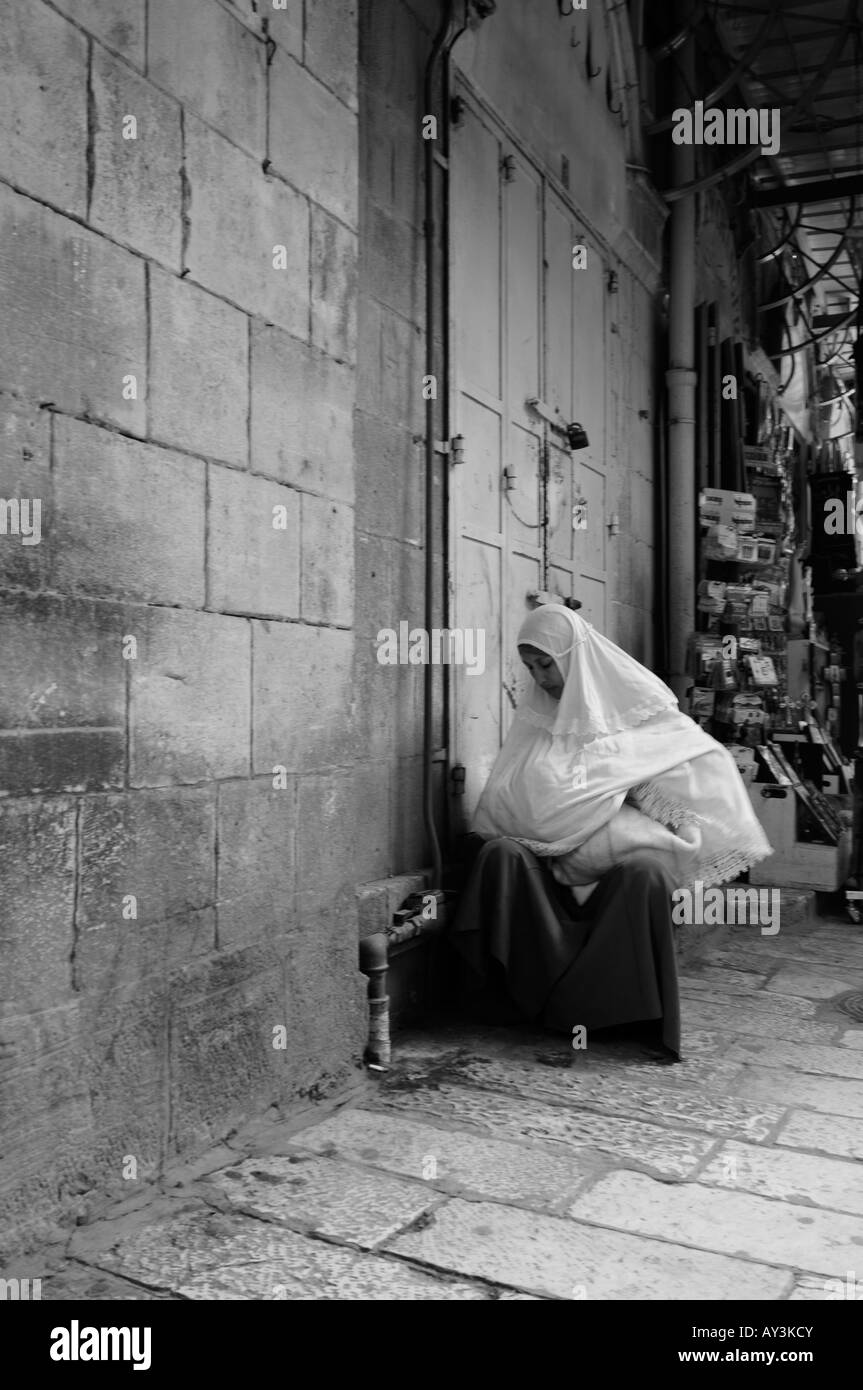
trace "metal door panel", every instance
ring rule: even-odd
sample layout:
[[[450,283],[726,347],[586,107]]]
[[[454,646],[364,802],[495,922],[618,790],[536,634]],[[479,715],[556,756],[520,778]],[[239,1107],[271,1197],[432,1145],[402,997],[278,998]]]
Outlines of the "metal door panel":
[[[496,547],[466,539],[462,542],[461,584],[459,596],[459,626],[485,631],[485,670],[471,675],[465,667],[455,667],[453,683],[458,704],[461,745],[470,754],[461,758],[466,767],[463,812],[472,814],[501,742],[501,696],[502,684],[500,636],[502,596],[500,550]]]
[[[464,464],[458,466],[458,479],[461,489],[461,520],[464,527],[499,534],[502,528],[502,500],[500,482],[501,438],[501,421],[499,413],[463,394],[460,412],[460,432],[465,436]]]
[[[572,507],[574,460],[573,455],[552,445],[549,449],[549,460],[547,494],[548,526],[548,541],[550,557],[554,563],[562,561],[571,562],[573,555]]]
[[[454,163],[452,183],[454,205],[458,207],[458,229],[454,239],[456,252],[453,281],[460,385],[467,390],[473,383],[498,398],[501,390],[500,353],[501,343],[500,300],[499,143],[497,137],[478,120],[467,118],[458,132],[458,156]]]
[[[571,216],[552,196],[548,197],[545,231],[546,289],[546,398],[549,405],[559,410],[566,423],[573,419],[573,277],[575,273],[572,266],[573,229]]]
[[[524,162],[511,155],[513,171],[503,186],[505,214],[506,298],[507,309],[505,355],[507,370],[509,417],[539,431],[538,419],[526,408],[526,400],[540,394],[542,217],[540,185]]]

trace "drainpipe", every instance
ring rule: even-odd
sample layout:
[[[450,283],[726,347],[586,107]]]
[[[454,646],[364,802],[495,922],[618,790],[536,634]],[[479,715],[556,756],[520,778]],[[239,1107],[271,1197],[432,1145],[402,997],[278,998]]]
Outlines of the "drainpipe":
[[[665,375],[668,394],[668,599],[669,683],[678,699],[683,699],[691,682],[687,672],[689,634],[695,629],[695,539],[696,517],[695,480],[695,436],[696,392],[694,311],[695,301],[695,197],[691,193],[674,201],[671,220],[670,279],[669,367]],[[675,107],[690,107],[695,89],[695,51],[691,34],[678,57],[675,90]],[[674,186],[679,187],[692,183],[695,176],[695,151],[691,145],[675,145],[673,161]],[[690,6],[678,2],[677,15],[682,25],[686,22]]]
[[[435,241],[437,230],[434,171],[438,144],[443,146],[442,168],[448,172],[449,142],[448,67],[451,50],[466,27],[466,21],[447,39],[453,24],[455,0],[445,0],[440,24],[425,68],[423,116],[434,114],[436,68],[443,62],[442,103],[438,124],[439,141],[424,140],[425,209],[424,214],[425,254],[425,374],[436,379],[443,394],[441,416],[444,426],[448,428],[448,409],[446,404],[447,378],[446,362],[437,372],[435,361],[435,304],[439,289],[435,269]],[[429,660],[424,669],[423,734],[423,806],[424,822],[432,865],[432,889],[440,889],[443,875],[442,853],[434,815],[433,758],[433,712],[434,668]],[[430,634],[435,620],[434,585],[434,544],[436,424],[435,402],[429,398],[426,402],[425,435],[425,627]],[[445,288],[441,328],[445,339],[447,310]]]

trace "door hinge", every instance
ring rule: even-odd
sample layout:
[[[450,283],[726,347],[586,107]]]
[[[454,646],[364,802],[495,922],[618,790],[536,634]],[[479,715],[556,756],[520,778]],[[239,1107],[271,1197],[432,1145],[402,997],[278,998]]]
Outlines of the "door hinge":
[[[452,791],[454,795],[463,795],[465,791],[466,773],[466,768],[462,765],[457,764],[452,767],[450,775],[450,779],[452,786]]]
[[[463,434],[456,434],[449,442],[443,441],[435,441],[435,452],[445,455],[449,455],[451,463],[455,465],[464,463],[464,445],[465,443]]]

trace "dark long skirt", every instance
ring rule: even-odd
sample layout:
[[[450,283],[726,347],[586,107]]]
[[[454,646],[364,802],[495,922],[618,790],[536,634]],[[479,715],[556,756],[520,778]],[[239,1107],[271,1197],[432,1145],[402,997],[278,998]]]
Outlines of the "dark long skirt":
[[[514,840],[503,838],[484,843],[477,856],[449,936],[461,963],[460,1002],[469,1009],[473,1002],[488,1015],[488,1007],[568,1035],[581,1024],[587,1031],[660,1019],[659,1032],[666,1049],[680,1058],[680,1016],[671,904],[672,883],[665,871],[643,855],[606,874],[582,908],[567,888],[557,883],[546,864]]]

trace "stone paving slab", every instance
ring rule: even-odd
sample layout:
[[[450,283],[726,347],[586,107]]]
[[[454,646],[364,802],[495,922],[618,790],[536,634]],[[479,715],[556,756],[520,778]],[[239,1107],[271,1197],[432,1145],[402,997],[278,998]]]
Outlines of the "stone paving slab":
[[[69,1264],[64,1268],[42,1280],[42,1300],[98,1302],[102,1301],[163,1301],[171,1299],[171,1293],[145,1289],[126,1280],[82,1264]]]
[[[830,1043],[837,1033],[838,1021],[832,1023],[818,1022],[787,1010],[774,1011],[768,1006],[771,1000],[780,997],[761,995],[742,1005],[739,999],[735,1002],[708,1002],[690,995],[681,998],[681,1011],[684,1045],[689,1029],[723,1030],[729,1041],[735,1035],[818,1043]],[[814,1008],[810,1001],[794,1001]]]
[[[621,1117],[538,1103],[519,1095],[513,1096],[442,1083],[405,1091],[382,1091],[378,1105],[384,1108],[406,1111],[426,1117],[432,1116],[499,1137],[555,1145],[566,1145],[568,1150],[586,1148],[606,1155],[615,1163],[648,1168],[671,1179],[686,1177],[716,1144],[710,1136],[673,1130]]]
[[[457,1084],[518,1093],[526,1097],[563,1105],[592,1108],[644,1121],[659,1121],[678,1128],[702,1130],[709,1134],[758,1140],[765,1138],[784,1113],[780,1106],[752,1106],[734,1096],[717,1094],[718,1089],[726,1089],[742,1073],[739,1064],[709,1063],[699,1079],[697,1066],[689,1074],[677,1066],[656,1068],[651,1082],[635,1076],[591,1072],[588,1067],[548,1068],[521,1062],[479,1058],[462,1061],[445,1075]],[[438,1068],[426,1073],[417,1068],[411,1075],[412,1084],[434,1084],[443,1074]],[[688,1075],[696,1077],[690,1085]]]
[[[851,1029],[842,1034],[838,1041],[839,1045],[845,1047],[857,1050],[863,1050],[863,1028]]]
[[[548,1297],[595,1300],[714,1299],[780,1299],[792,1285],[789,1272],[767,1266],[741,1262],[663,1241],[655,1241],[488,1203],[468,1203],[455,1198],[435,1212],[427,1225],[396,1238],[391,1248],[430,1265],[513,1286]]]
[[[724,1254],[819,1273],[833,1277],[859,1264],[863,1255],[863,1219],[846,1214],[790,1204],[765,1197],[704,1187],[694,1183],[670,1186],[639,1172],[618,1172],[608,1175],[574,1201],[569,1213],[573,1218]]]
[[[801,1205],[811,1205],[863,1217],[863,1164],[767,1146],[755,1146],[729,1141],[722,1146],[698,1175],[698,1184],[714,1185],[736,1191],[744,1191]]]
[[[730,1060],[756,1064],[763,1067],[783,1067],[793,1069],[800,1073],[844,1077],[863,1081],[863,1053],[828,1045],[806,1044],[750,1038],[737,1038],[730,1045],[727,1053]]]
[[[686,972],[679,972],[678,978],[681,989],[685,991],[701,991],[712,992],[716,987],[729,994],[741,993],[749,994],[762,989],[768,976],[765,972],[737,970],[731,967],[707,966],[701,967],[694,961]]]
[[[812,1150],[840,1157],[863,1161],[863,1125],[859,1119],[802,1110],[792,1110],[782,1123],[774,1138],[774,1144],[805,1150]]]
[[[751,1066],[745,1069],[738,1084],[738,1095],[749,1101],[770,1103],[779,1098],[787,1108],[803,1106],[828,1114],[863,1118],[863,1083],[850,1079],[811,1075],[799,1075],[786,1069]]]
[[[503,1292],[465,1281],[438,1278],[391,1258],[381,1258],[322,1241],[248,1217],[203,1211],[166,1215],[126,1237],[98,1256],[99,1265],[179,1298],[232,1300],[445,1299],[492,1300]]]
[[[789,1298],[790,1301],[863,1301],[863,1281],[858,1283],[853,1274],[841,1280],[821,1278],[817,1276],[801,1276]]]
[[[766,991],[801,997],[813,1001],[829,1000],[856,988],[863,989],[863,972],[850,975],[830,967],[821,968],[811,964],[804,968],[799,963],[779,969],[767,982]]]
[[[196,1184],[192,1191],[205,1192],[218,1191],[233,1206],[256,1215],[301,1227],[306,1231],[373,1248],[424,1213],[439,1196],[430,1186],[335,1162],[327,1158],[307,1157],[295,1154],[251,1158],[238,1163]]]
[[[425,1181],[429,1188],[448,1193],[477,1196],[549,1212],[561,1211],[589,1179],[605,1168],[582,1149],[569,1156],[554,1154],[475,1134],[436,1127],[405,1116],[350,1109],[296,1136],[294,1148],[339,1159],[342,1163],[359,1164]]]

